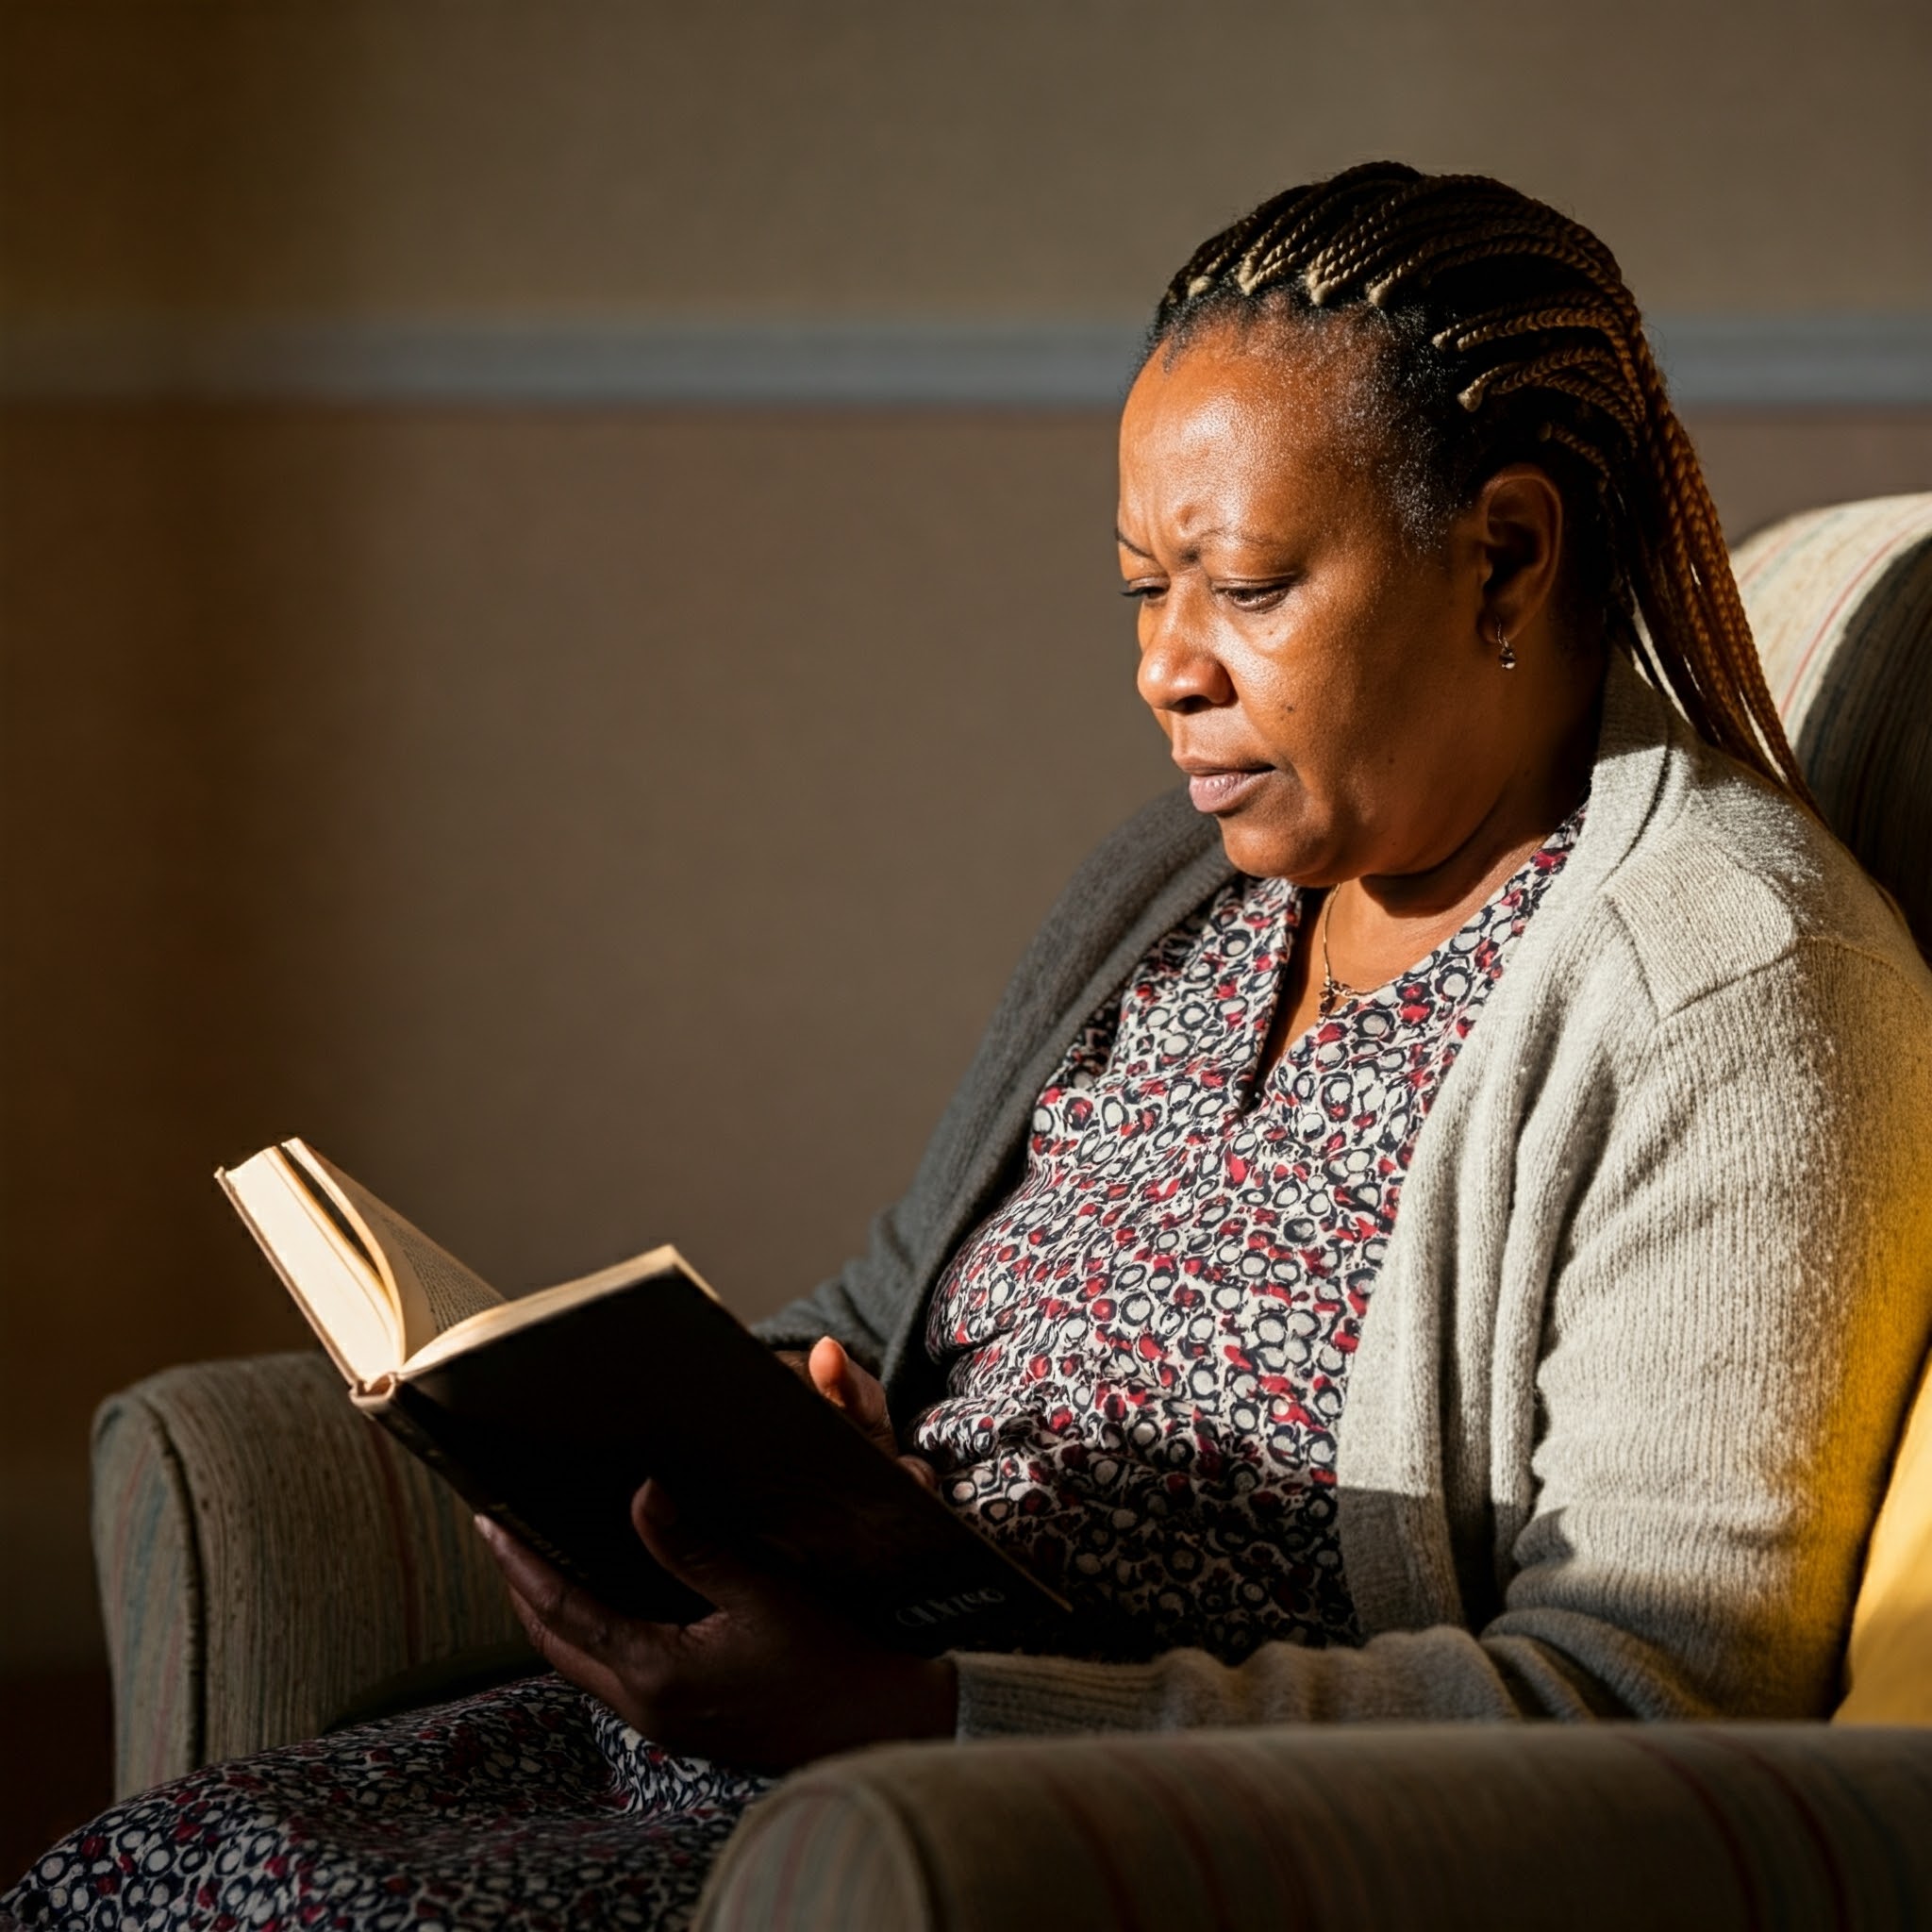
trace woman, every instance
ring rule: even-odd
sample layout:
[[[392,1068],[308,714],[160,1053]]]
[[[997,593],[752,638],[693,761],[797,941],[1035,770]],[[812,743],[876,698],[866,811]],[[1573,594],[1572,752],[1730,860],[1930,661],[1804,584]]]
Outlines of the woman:
[[[1122,422],[1121,561],[1140,628],[1139,684],[1188,783],[1116,834],[1076,877],[1022,966],[908,1196],[879,1220],[868,1257],[766,1326],[824,1391],[1076,1603],[1080,1656],[895,1657],[693,1540],[655,1485],[636,1499],[639,1536],[720,1608],[689,1629],[627,1624],[488,1530],[524,1620],[558,1677],[204,1774],[130,1803],[48,1855],[8,1903],[25,1924],[220,1923],[313,1907],[324,1924],[681,1924],[711,1852],[771,1772],[874,1739],[1291,1720],[1822,1714],[1831,1702],[1862,1545],[1928,1327],[1932,987],[1898,920],[1812,814],[1759,674],[1707,497],[1608,251],[1574,223],[1494,182],[1373,165],[1279,197],[1206,245],[1169,288]]]

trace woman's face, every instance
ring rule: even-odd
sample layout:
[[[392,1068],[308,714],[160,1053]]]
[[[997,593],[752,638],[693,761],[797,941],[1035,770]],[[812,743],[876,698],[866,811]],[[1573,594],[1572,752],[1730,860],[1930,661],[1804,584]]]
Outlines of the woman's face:
[[[1404,537],[1374,475],[1371,432],[1351,425],[1355,351],[1319,353],[1269,335],[1207,332],[1172,362],[1157,351],[1130,391],[1121,428],[1120,558],[1128,592],[1139,600],[1139,688],[1169,739],[1197,808],[1218,817],[1227,855],[1241,871],[1324,886],[1349,877],[1423,873],[1445,862],[1485,822],[1524,755],[1516,724],[1524,673],[1503,673],[1483,602],[1494,552],[1462,518],[1438,556],[1420,556]]]

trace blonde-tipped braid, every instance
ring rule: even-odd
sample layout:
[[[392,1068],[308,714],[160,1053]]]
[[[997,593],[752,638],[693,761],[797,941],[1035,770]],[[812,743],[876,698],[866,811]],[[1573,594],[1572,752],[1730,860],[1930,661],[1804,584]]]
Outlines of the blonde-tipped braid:
[[[1606,244],[1560,212],[1484,175],[1426,175],[1394,163],[1372,163],[1279,195],[1203,245],[1174,278],[1157,314],[1149,348],[1177,342],[1215,317],[1289,313],[1314,328],[1338,309],[1367,309],[1390,325],[1376,374],[1392,425],[1427,446],[1431,512],[1438,523],[1507,460],[1539,460],[1589,489],[1611,629],[1644,658],[1699,734],[1807,802],[1811,798],[1768,691],[1712,504],[1693,449],[1670,404],[1636,305]]]

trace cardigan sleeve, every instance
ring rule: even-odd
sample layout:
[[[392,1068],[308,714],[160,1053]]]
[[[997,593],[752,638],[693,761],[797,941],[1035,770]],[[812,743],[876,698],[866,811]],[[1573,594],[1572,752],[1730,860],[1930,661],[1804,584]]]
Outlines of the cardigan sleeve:
[[[1660,1020],[1617,1088],[1596,1162],[1578,1182],[1551,1282],[1536,1391],[1535,1504],[1511,1550],[1500,1613],[1476,1631],[1452,1624],[1379,1634],[1357,1649],[1269,1644],[1237,1668],[1187,1649],[1127,1667],[1024,1657],[959,1657],[961,1735],[1310,1721],[1548,1717],[1821,1717],[1832,1707],[1863,1549],[1932,1323],[1932,1038],[1924,991],[1892,962],[1815,939]]]

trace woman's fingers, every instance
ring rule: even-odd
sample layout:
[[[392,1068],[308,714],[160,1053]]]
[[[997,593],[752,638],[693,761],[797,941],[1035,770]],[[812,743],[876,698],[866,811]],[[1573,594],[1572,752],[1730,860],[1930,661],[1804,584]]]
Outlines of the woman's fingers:
[[[824,1336],[814,1346],[808,1358],[808,1374],[814,1387],[888,1454],[896,1454],[897,1443],[881,1383],[854,1360],[834,1338]]]
[[[881,1382],[851,1358],[835,1338],[822,1337],[806,1358],[807,1376],[823,1396],[843,1411],[885,1453],[894,1457],[921,1484],[936,1492],[940,1487],[934,1468],[922,1457],[900,1454]]]
[[[524,1544],[489,1519],[478,1514],[475,1523],[505,1576],[511,1607],[538,1653],[560,1675],[615,1707],[622,1708],[627,1689],[612,1660],[618,1647],[618,1621],[608,1607],[572,1584]],[[637,1633],[654,1626],[625,1625],[626,1649],[634,1649]]]
[[[656,1736],[664,1695],[687,1666],[680,1651],[684,1633],[677,1625],[624,1618],[565,1578],[501,1527],[479,1516],[476,1522],[505,1574],[510,1605],[538,1654],[559,1675],[612,1708],[642,1735]]]
[[[771,1579],[724,1551],[689,1524],[661,1482],[650,1478],[634,1494],[631,1511],[633,1526],[651,1556],[668,1572],[722,1609],[769,1603],[776,1589]]]
[[[864,1426],[884,1416],[883,1392],[876,1381],[856,1364],[837,1339],[827,1336],[816,1342],[808,1357],[808,1373],[814,1387],[826,1399],[846,1411]],[[878,1394],[876,1405],[870,1398],[873,1391]]]
[[[590,1654],[575,1646],[544,1621],[539,1610],[511,1587],[508,1591],[511,1607],[536,1652],[549,1667],[564,1678],[615,1708],[622,1708],[626,1695],[625,1686],[615,1669],[600,1656]]]
[[[787,1584],[745,1564],[707,1540],[699,1519],[682,1517],[661,1484],[644,1484],[632,1499],[633,1525],[644,1545],[666,1569],[709,1597],[716,1609],[689,1627],[630,1619],[597,1602],[494,1524],[478,1523],[508,1583],[510,1602],[538,1651],[562,1677],[604,1702],[640,1734],[671,1750],[757,1769],[782,1770],[829,1752],[894,1737],[947,1734],[954,1727],[957,1695],[950,1668],[883,1649]]]
[[[613,1614],[596,1599],[575,1586],[519,1540],[480,1513],[475,1520],[513,1592],[544,1624],[576,1647],[595,1654],[609,1646]]]

